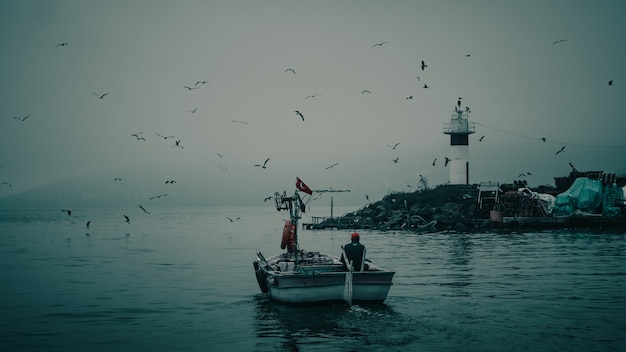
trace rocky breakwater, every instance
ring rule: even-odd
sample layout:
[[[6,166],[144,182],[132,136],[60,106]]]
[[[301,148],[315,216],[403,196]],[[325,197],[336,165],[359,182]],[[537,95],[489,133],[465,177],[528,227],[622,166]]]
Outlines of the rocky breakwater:
[[[339,218],[326,221],[335,221],[338,228],[368,228],[382,230],[440,231],[444,230],[469,231],[490,226],[489,214],[479,209],[477,201],[478,190],[475,185],[443,185],[430,189],[425,189],[410,193],[399,192],[388,194],[379,201],[368,204],[360,209],[343,215]]]

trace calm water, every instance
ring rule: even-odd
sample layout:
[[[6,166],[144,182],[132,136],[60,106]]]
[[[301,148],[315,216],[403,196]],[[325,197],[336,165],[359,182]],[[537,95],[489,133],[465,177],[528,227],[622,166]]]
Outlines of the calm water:
[[[397,273],[385,305],[351,306],[340,304],[312,307],[285,306],[269,302],[258,289],[252,266],[257,248],[267,256],[279,253],[280,235],[286,214],[268,208],[205,208],[157,209],[146,215],[140,209],[74,210],[70,217],[59,209],[0,211],[0,351],[38,350],[53,351],[193,351],[626,351],[626,239],[624,234],[567,232],[488,234],[415,234],[400,232],[361,231],[362,242],[368,249],[368,257],[376,263]],[[300,231],[301,248],[338,254],[340,246],[349,241],[349,231]],[[123,213],[131,217],[130,223],[124,223]],[[226,217],[241,218],[231,223]]]

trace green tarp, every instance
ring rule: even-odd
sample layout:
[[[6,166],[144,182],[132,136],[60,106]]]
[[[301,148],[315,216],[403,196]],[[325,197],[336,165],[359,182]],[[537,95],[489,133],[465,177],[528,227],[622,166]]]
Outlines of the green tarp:
[[[587,213],[592,213],[601,205],[602,199],[602,183],[599,181],[590,179],[585,177],[577,178],[567,191],[557,195],[553,212],[553,216],[570,216],[577,210]]]

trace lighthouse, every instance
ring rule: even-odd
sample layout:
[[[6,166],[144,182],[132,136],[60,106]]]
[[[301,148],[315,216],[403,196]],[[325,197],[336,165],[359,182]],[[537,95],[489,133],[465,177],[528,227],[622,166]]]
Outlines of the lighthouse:
[[[450,136],[450,159],[449,163],[450,171],[450,184],[456,185],[463,184],[469,184],[469,135],[475,133],[475,124],[468,120],[470,111],[469,107],[461,108],[461,98],[459,98],[453,112],[449,123],[444,123],[443,133]]]

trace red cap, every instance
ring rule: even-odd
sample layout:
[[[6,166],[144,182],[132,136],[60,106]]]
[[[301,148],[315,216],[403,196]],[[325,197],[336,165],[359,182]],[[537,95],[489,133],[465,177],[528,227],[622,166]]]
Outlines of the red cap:
[[[359,233],[355,232],[353,234],[352,232],[351,238],[352,240],[357,239],[359,239],[360,238]]]

